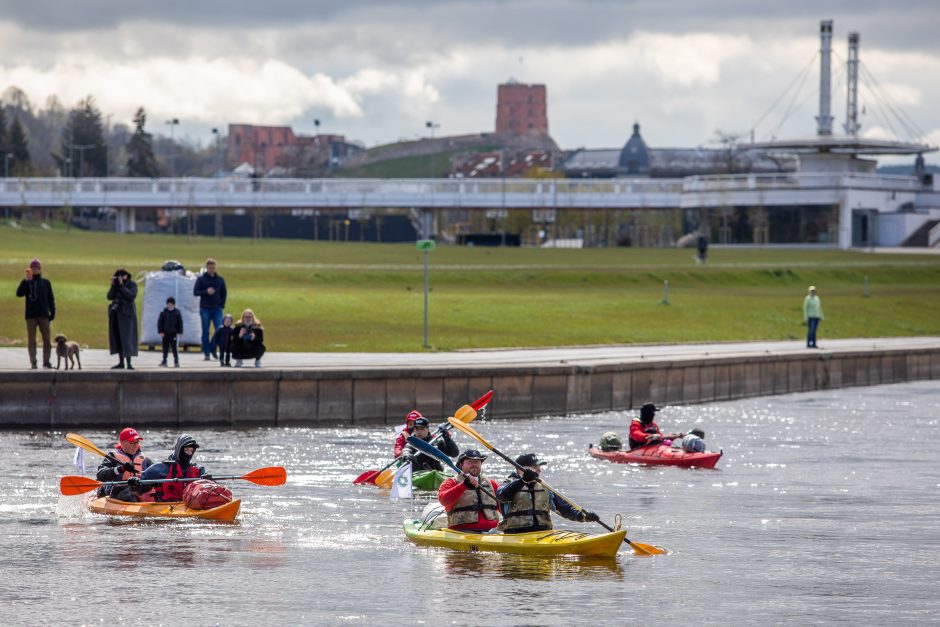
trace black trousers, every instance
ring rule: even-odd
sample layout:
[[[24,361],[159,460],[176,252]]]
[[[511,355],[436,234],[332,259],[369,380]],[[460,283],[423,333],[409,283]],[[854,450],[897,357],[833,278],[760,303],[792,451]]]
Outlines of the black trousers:
[[[162,340],[163,360],[166,361],[170,348],[172,351],[175,362],[179,361],[177,340],[177,336],[174,334],[165,334]]]

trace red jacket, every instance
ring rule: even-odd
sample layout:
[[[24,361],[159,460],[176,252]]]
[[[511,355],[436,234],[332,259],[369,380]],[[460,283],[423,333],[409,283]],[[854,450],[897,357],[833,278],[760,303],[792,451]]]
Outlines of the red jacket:
[[[661,437],[663,435],[658,425],[654,422],[645,425],[640,422],[640,420],[635,418],[631,423],[629,433],[630,449],[638,448],[647,444],[648,429],[655,429],[655,433]]]
[[[438,499],[447,511],[453,508],[457,501],[466,490],[467,488],[462,478],[448,477],[441,485],[438,492]],[[452,528],[460,530],[485,531],[495,528],[498,524],[498,520],[490,520],[486,519],[481,511],[478,515],[478,519],[477,523],[458,525]],[[494,495],[499,487],[495,480],[490,479],[490,487]]]
[[[394,446],[394,456],[396,459],[401,456],[402,452],[404,448],[407,444],[407,437],[412,434],[412,429],[406,427],[406,428],[401,431],[397,437]]]

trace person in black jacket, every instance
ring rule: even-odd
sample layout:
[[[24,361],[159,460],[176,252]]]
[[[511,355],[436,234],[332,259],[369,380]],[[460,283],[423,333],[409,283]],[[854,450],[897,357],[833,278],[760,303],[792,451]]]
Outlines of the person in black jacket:
[[[412,462],[412,472],[426,471],[431,470],[443,471],[443,467],[440,461],[422,452],[420,453],[410,445],[405,448],[401,457],[401,464]],[[444,430],[441,437],[434,445],[441,451],[451,457],[458,456],[459,450],[448,430]],[[426,442],[432,439],[430,432],[430,423],[426,418],[420,417],[413,422],[412,435]]]
[[[135,300],[139,289],[128,271],[122,268],[117,270],[112,277],[107,297],[110,302],[109,307],[109,342],[110,354],[119,354],[120,362],[111,369],[124,369],[126,364],[126,368],[132,370],[131,357],[138,355],[138,327]]]
[[[163,361],[158,366],[166,368],[168,352],[171,348],[174,356],[174,366],[178,368],[180,366],[178,353],[177,336],[183,334],[183,319],[181,313],[175,306],[175,298],[171,296],[166,299],[166,308],[159,314],[157,326],[159,334],[162,338]]]
[[[43,368],[52,368],[51,359],[52,344],[51,339],[51,324],[55,317],[56,312],[53,291],[50,281],[41,276],[41,264],[39,258],[33,258],[26,272],[26,276],[21,282],[16,291],[16,297],[25,297],[25,315],[28,339],[28,352],[32,369],[37,369],[36,340],[36,330],[39,329],[43,343]]]
[[[205,262],[206,271],[198,277],[194,285],[194,295],[200,297],[200,315],[202,331],[201,339],[202,349],[206,361],[217,357],[210,344],[210,322],[216,331],[220,328],[223,318],[223,313],[227,298],[227,291],[224,278],[216,273],[216,260],[209,258]]]
[[[212,349],[218,353],[221,367],[230,367],[231,363],[232,349],[234,341],[234,336],[233,317],[229,314],[224,314],[222,327],[216,330],[211,343]]]
[[[260,320],[256,317],[251,309],[247,309],[243,312],[240,322],[235,324],[232,351],[232,355],[236,360],[235,367],[241,367],[244,359],[255,358],[255,367],[261,367],[261,358],[264,354],[266,349],[263,343],[264,329]]]

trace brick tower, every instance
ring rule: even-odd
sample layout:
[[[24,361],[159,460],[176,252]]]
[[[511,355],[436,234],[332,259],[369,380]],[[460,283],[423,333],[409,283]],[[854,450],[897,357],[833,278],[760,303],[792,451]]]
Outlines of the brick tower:
[[[511,80],[507,83],[498,85],[498,92],[496,126],[496,133],[519,134],[548,135],[547,104],[546,89],[545,85],[528,85]]]

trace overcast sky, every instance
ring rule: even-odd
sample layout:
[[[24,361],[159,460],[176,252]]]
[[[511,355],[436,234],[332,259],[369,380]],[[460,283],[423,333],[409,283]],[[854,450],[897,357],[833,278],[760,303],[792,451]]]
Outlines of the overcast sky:
[[[440,125],[439,136],[493,130],[497,84],[510,79],[547,85],[550,133],[562,148],[622,146],[636,120],[649,146],[714,146],[716,131],[756,135],[757,139],[813,136],[818,98],[818,31],[820,19],[834,19],[833,111],[839,131],[845,119],[845,40],[849,31],[861,32],[863,135],[940,143],[940,36],[940,2],[907,0],[781,1],[679,0],[423,0],[267,0],[164,0],[144,3],[133,0],[0,0],[0,90],[17,85],[39,106],[54,93],[68,106],[91,93],[112,122],[129,122],[137,106],[147,107],[152,133],[167,133],[166,119],[180,118],[178,133],[208,143],[211,128],[237,122],[290,125],[299,133],[313,133],[315,117],[321,120],[321,132],[339,133],[369,145],[425,135],[426,120]],[[888,110],[899,107],[904,125]]]

